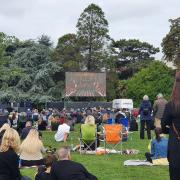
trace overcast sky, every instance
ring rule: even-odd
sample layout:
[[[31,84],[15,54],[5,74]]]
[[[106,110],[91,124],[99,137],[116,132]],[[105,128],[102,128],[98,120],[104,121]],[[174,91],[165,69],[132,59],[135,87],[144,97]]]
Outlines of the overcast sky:
[[[35,39],[43,34],[50,36],[56,46],[57,39],[63,35],[69,33],[76,33],[76,24],[80,15],[83,11],[90,3],[94,3],[100,6],[104,12],[105,16],[109,23],[109,33],[112,38],[116,40],[123,38],[129,39],[130,38],[136,38],[150,43],[159,48],[162,40],[162,39],[169,31],[169,25],[168,19],[172,18],[176,18],[180,16],[180,0],[90,0],[20,0],[0,0],[0,31],[1,31],[9,35],[14,35],[19,38],[24,40],[27,39]],[[161,58],[162,54],[160,53],[155,57]]]

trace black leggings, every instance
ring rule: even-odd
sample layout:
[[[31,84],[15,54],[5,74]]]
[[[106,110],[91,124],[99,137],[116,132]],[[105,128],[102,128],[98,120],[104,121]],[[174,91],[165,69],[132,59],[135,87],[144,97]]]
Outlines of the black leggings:
[[[20,162],[21,166],[26,166],[30,167],[31,166],[35,166],[44,165],[44,163],[43,159],[39,159],[41,160],[21,160],[21,164]]]

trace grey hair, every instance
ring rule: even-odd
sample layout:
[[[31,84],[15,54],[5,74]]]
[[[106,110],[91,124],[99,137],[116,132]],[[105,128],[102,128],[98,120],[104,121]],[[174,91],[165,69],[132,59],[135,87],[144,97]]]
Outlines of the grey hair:
[[[69,147],[61,147],[58,151],[57,153],[60,160],[67,159],[69,159],[70,154],[70,150]]]
[[[149,100],[149,97],[146,95],[144,95],[143,98],[143,100]]]
[[[161,93],[160,92],[157,96],[157,98],[163,98],[163,94]]]

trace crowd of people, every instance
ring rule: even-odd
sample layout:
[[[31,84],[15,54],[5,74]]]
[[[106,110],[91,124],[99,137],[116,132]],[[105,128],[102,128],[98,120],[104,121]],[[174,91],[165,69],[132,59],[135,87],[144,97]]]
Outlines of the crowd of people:
[[[62,141],[67,142],[70,131],[74,129],[74,123],[84,123],[91,126],[96,124],[100,125],[104,121],[107,123],[113,123],[112,118],[112,112],[110,109],[96,108],[88,108],[82,109],[72,110],[68,111],[64,109],[61,111],[54,109],[43,110],[40,112],[36,109],[31,110],[29,109],[25,112],[18,113],[17,111],[8,112],[5,110],[1,111],[0,122],[1,122],[0,131],[0,180],[21,179],[27,180],[31,178],[22,176],[20,172],[19,167],[29,167],[38,166],[38,172],[35,179],[43,179],[43,177],[50,180],[49,176],[53,179],[97,179],[94,175],[90,174],[85,168],[84,166],[78,163],[71,161],[70,153],[70,149],[66,147],[60,149],[58,153],[60,161],[56,160],[58,159],[54,157],[54,154],[50,154],[49,156],[44,158],[44,154],[46,154],[47,150],[44,146],[42,140],[42,130],[52,130],[53,123],[58,124],[57,128],[57,132],[55,133],[54,140],[58,142]],[[63,172],[59,173],[59,167],[63,166]]]
[[[150,139],[150,151],[145,154],[147,161],[152,163],[159,159],[168,159],[170,176],[171,180],[175,180],[180,179],[180,164],[179,166],[180,158],[179,154],[180,148],[180,110],[180,73],[177,72],[171,99],[169,103],[160,92],[152,105],[148,95],[144,95],[138,111],[134,112],[126,109],[106,109],[98,107],[90,108],[64,110],[51,109],[39,111],[36,109],[29,109],[25,112],[19,112],[15,111],[9,112],[6,110],[0,110],[0,180],[21,179],[29,179],[29,178],[21,175],[19,167],[26,166],[40,166],[40,167],[36,176],[36,180],[52,178],[53,179],[97,179],[94,175],[90,174],[81,164],[71,161],[70,148],[64,147],[57,151],[58,158],[55,154],[50,154],[44,158],[44,154],[47,150],[44,146],[42,140],[42,131],[47,130],[56,130],[54,137],[54,141],[60,142],[61,141],[66,142],[68,139],[70,131],[74,131],[74,125],[77,123],[85,124],[88,130],[92,129],[90,127],[96,126],[98,131],[101,131],[102,124],[122,124],[124,128],[124,131],[137,130],[136,126],[134,126],[134,122],[137,126],[137,120],[139,116],[140,123],[140,139],[145,139],[145,131],[147,131],[147,138]],[[155,129],[155,138],[152,138],[151,133],[151,129]],[[166,134],[169,133],[169,139],[163,134]],[[94,143],[91,149],[95,149]],[[98,138],[97,145],[100,145]],[[62,169],[64,171],[58,171]]]
[[[17,130],[11,127],[7,122],[3,124],[0,130],[0,180],[30,180],[31,178],[21,175],[19,167],[31,167],[35,166],[39,168],[35,178],[37,180],[56,180],[63,179],[61,180],[72,179],[83,179],[96,180],[97,178],[93,175],[88,172],[84,166],[71,160],[70,151],[69,147],[63,147],[57,151],[57,157],[54,152],[50,152],[47,156],[43,157],[47,150],[44,146],[42,140],[42,134],[37,128],[32,126],[33,124],[32,119],[27,120],[25,126],[19,134]]]

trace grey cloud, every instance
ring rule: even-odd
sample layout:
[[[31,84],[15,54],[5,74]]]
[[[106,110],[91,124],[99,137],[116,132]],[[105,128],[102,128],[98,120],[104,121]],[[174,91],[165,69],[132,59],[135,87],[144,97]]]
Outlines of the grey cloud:
[[[123,38],[136,38],[150,43],[156,46],[160,46],[162,39],[169,30],[169,24],[168,19],[178,17],[179,15],[180,0],[158,0],[154,1],[150,0],[7,0],[1,2],[0,11],[0,30],[10,35],[14,35],[22,39],[34,39],[43,34],[48,34],[53,40],[56,43],[59,37],[67,33],[76,33],[76,24],[79,17],[82,12],[91,2],[99,5],[105,13],[105,16],[109,23],[110,35],[116,40]]]
[[[0,12],[0,16],[2,16],[8,18],[17,18],[24,15],[25,12],[27,7],[31,4],[31,1],[23,0],[25,1],[21,0],[4,0],[6,1],[1,1]]]

